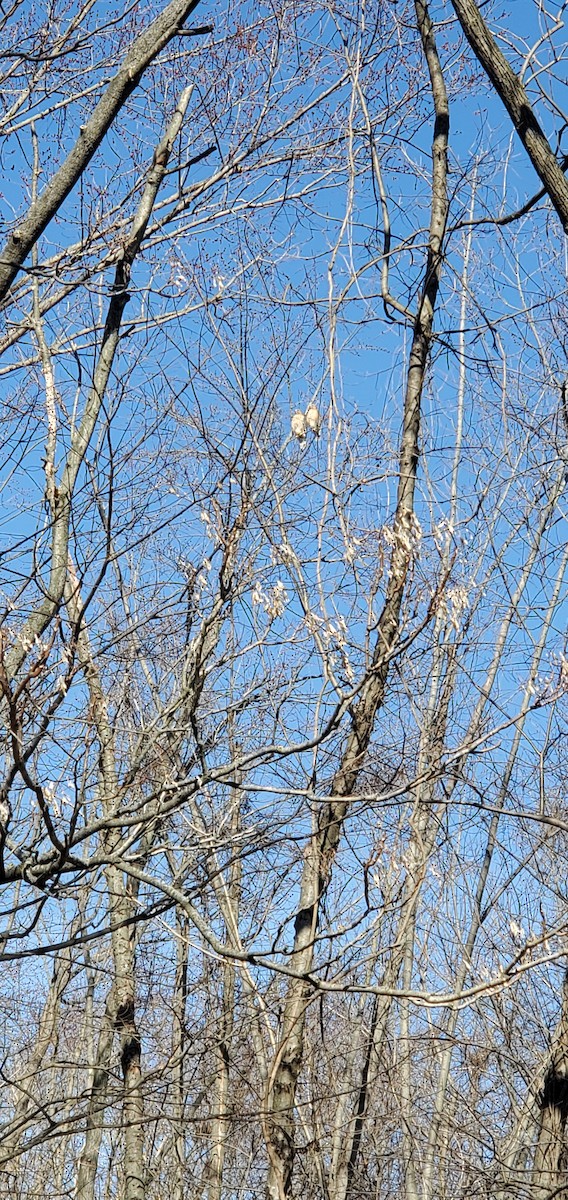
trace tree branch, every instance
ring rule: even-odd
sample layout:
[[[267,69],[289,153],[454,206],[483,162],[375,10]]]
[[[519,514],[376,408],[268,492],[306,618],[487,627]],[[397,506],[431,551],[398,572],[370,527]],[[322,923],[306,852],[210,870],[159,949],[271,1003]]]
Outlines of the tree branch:
[[[197,6],[200,0],[171,0],[171,2],[150,26],[135,41],[126,55],[120,68],[109,84],[85,125],[80,128],[76,143],[64,162],[9,238],[0,254],[0,300],[6,296],[13,281],[31,249],[71,191],[92,158],[125,102],[137,86],[145,70],[175,35],[179,33],[186,19]]]
[[[561,165],[556,158],[531,106],[526,90],[491,34],[474,0],[452,0],[452,4],[465,36],[503,103],[530,159],[561,221],[564,230],[568,233],[568,183]]]

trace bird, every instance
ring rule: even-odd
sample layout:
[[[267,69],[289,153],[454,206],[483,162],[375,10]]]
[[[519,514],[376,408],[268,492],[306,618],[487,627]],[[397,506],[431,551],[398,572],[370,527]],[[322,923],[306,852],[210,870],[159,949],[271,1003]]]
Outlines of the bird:
[[[311,402],[305,412],[305,422],[309,430],[317,437],[319,436],[321,425],[321,417],[317,406],[312,402]]]
[[[307,427],[306,416],[300,411],[296,411],[291,418],[291,433],[301,442],[305,440]]]

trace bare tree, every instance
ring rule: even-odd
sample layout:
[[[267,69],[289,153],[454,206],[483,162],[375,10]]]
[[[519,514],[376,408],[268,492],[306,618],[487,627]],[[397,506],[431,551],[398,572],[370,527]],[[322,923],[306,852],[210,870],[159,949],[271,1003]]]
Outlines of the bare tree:
[[[48,14],[19,0],[2,17],[1,395],[3,408],[0,874],[2,885],[2,1194],[209,1200],[238,1197],[551,1200],[566,1193],[566,575],[565,500],[567,452],[565,259],[557,228],[567,213],[562,135],[563,5],[528,4],[523,31],[513,11],[466,3],[257,6],[134,2],[118,14],[96,0],[52,5]]]

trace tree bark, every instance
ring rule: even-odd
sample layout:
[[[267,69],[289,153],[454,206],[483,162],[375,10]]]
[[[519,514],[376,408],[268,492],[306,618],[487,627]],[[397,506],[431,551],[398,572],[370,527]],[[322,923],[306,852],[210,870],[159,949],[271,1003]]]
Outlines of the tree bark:
[[[297,1082],[302,1062],[305,1016],[312,992],[308,977],[312,967],[321,900],[328,885],[343,826],[371,738],[377,712],[383,703],[392,654],[398,637],[401,608],[409,566],[412,560],[411,543],[421,418],[421,400],[432,335],[434,314],[443,260],[443,243],[447,214],[447,151],[449,127],[448,99],[428,10],[422,0],[416,0],[417,22],[430,77],[435,113],[432,153],[432,203],[427,258],[422,291],[414,324],[404,403],[393,548],[387,592],[379,624],[371,668],[352,716],[351,728],[341,762],[331,784],[331,799],[321,810],[316,831],[307,850],[301,884],[291,964],[293,971],[285,1002],[280,1041],[267,1084],[265,1130],[269,1162],[266,1191],[267,1200],[287,1200],[291,1193],[294,1152],[294,1109]]]
[[[179,133],[193,88],[186,88],[182,93],[166,132],[156,148],[143,192],[117,266],[100,349],[81,421],[73,433],[69,450],[58,486],[53,478],[49,487],[52,529],[49,578],[44,590],[43,600],[28,618],[16,646],[6,657],[5,663],[7,680],[12,680],[23,664],[35,639],[40,638],[55,616],[61,604],[66,586],[72,499],[77,478],[96,427],[118,346],[124,310],[129,299],[128,287],[133,264],[142,244],[154,205],[176,138]]]
[[[532,1195],[535,1200],[568,1200],[568,1169],[566,1135],[566,1122],[568,1115],[568,973],[564,977],[561,1013],[539,1097],[540,1120],[533,1167],[532,1184]]]
[[[102,1027],[99,1034],[96,1057],[92,1073],[84,1144],[80,1155],[74,1194],[76,1200],[94,1200],[96,1178],[104,1126],[104,1117],[107,1101],[108,1083],[114,1037],[114,1001],[112,991],[107,1001]]]
[[[105,871],[108,894],[108,910],[112,929],[111,940],[114,972],[111,1014],[114,1030],[119,1036],[123,1085],[124,1185],[124,1200],[144,1200],[143,1156],[143,1106],[141,1086],[141,1046],[135,1017],[135,982],[134,933],[127,923],[133,909],[127,883],[119,867],[111,861]],[[117,805],[120,792],[115,760],[114,738],[105,697],[86,630],[83,626],[83,612],[79,595],[79,587],[73,566],[69,562],[66,601],[70,620],[74,628],[78,655],[90,696],[92,717],[99,741],[99,797],[102,811],[109,816]],[[88,1126],[84,1150],[91,1158],[88,1168],[89,1178],[94,1179],[99,1143],[96,1127]],[[101,1074],[97,1079],[98,1096],[92,1095],[93,1105],[104,1103],[105,1069],[104,1061],[113,1042],[107,1043],[103,1032]],[[111,858],[120,839],[120,828],[113,828],[105,834],[105,850]]]
[[[174,1177],[172,1193],[173,1200],[183,1200],[186,1155],[185,1150],[184,1116],[185,1100],[185,1081],[184,1064],[186,1048],[186,1013],[188,954],[187,918],[179,909],[176,913],[176,952],[177,956],[174,1003],[173,1008],[173,1042],[172,1046],[174,1103]]]
[[[209,1172],[208,1200],[222,1200],[223,1186],[223,1176],[227,1139],[229,1131],[229,1113],[231,1043],[233,1035],[235,1012],[235,965],[228,960],[223,966],[220,1024],[217,1050],[218,1064],[216,1091],[216,1109],[212,1133],[212,1148]],[[234,851],[234,858],[229,870],[227,901],[231,909],[233,925],[238,927],[242,865],[240,856]],[[231,830],[235,846],[240,824],[240,792],[236,791],[231,823]],[[240,788],[242,780],[237,772],[235,781]],[[226,924],[227,934],[231,937],[231,927]]]
[[[508,112],[515,129],[562,223],[563,229],[568,233],[568,182],[533,111],[525,88],[493,37],[474,0],[452,0],[452,4],[466,38]]]
[[[171,0],[171,2],[149,27],[136,39],[85,125],[80,128],[76,143],[64,162],[8,239],[0,253],[0,300],[5,297],[30,251],[79,179],[126,101],[135,89],[148,66],[182,28],[187,18],[197,6],[200,0]]]

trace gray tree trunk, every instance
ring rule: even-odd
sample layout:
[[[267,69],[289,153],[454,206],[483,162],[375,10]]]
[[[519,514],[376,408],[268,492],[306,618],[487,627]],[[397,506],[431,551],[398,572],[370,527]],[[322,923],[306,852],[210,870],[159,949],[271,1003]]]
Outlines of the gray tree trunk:
[[[398,487],[394,526],[394,541],[386,599],[379,622],[372,665],[352,716],[352,724],[344,754],[331,786],[331,799],[322,809],[305,860],[290,964],[296,976],[291,978],[285,1002],[281,1037],[269,1077],[266,1095],[266,1132],[269,1163],[266,1190],[267,1200],[287,1200],[291,1194],[294,1153],[294,1111],[297,1082],[302,1062],[306,1010],[313,992],[308,979],[312,969],[321,900],[327,888],[344,821],[371,738],[377,712],[383,703],[390,665],[398,637],[400,614],[408,570],[412,559],[411,544],[421,416],[421,401],[443,259],[443,243],[447,214],[447,150],[449,126],[448,100],[428,10],[422,0],[416,0],[417,21],[430,76],[435,112],[432,154],[432,197],[429,241],[423,288],[414,324],[403,410],[403,426],[400,445]]]
[[[568,232],[568,183],[561,165],[556,158],[531,106],[526,90],[493,37],[477,5],[474,0],[452,0],[453,6],[465,36],[507,110],[516,131],[562,223],[564,230]]]

